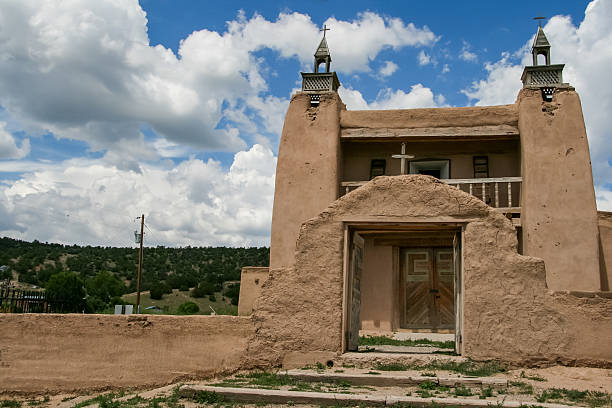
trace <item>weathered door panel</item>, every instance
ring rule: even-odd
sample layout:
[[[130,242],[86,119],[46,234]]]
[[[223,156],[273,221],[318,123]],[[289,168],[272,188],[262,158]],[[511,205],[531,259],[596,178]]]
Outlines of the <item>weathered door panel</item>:
[[[402,303],[402,310],[401,327],[409,329],[453,329],[455,325],[454,285],[454,263],[453,248],[428,248],[411,249],[405,248],[400,252],[401,264],[401,279],[400,283]]]
[[[455,321],[454,302],[454,258],[452,249],[437,249],[434,251],[435,257],[435,272],[436,282],[435,289],[439,290],[436,296],[436,309],[438,317],[438,328],[445,329],[453,329]]]
[[[461,250],[461,233],[457,232],[453,241],[453,253],[454,275],[454,295],[455,335],[455,352],[460,355],[462,351],[462,273]]]
[[[350,295],[349,318],[349,329],[347,343],[347,349],[350,351],[357,351],[359,343],[360,315],[361,287],[361,280],[363,268],[364,244],[363,238],[355,232],[352,237],[350,265]]]
[[[401,253],[401,287],[403,291],[402,320],[401,328],[427,328],[432,327],[435,319],[435,310],[434,299],[431,295],[433,272],[432,251],[429,249],[404,249]]]

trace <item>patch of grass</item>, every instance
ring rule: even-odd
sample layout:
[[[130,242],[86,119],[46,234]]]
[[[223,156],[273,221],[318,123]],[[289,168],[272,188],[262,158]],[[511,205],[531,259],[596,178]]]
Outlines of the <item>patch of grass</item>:
[[[343,363],[342,366],[344,368],[355,368],[355,365],[353,364],[347,364]]]
[[[434,341],[427,339],[420,339],[412,340],[414,339],[400,340],[384,336],[361,336],[359,340],[359,345],[368,346],[385,345],[400,346],[421,347],[425,346],[442,348],[455,350],[455,341]]]
[[[461,362],[435,360],[425,365],[407,365],[398,363],[380,364],[375,365],[375,369],[382,371],[396,371],[419,370],[442,370],[454,372],[469,376],[475,376],[479,377],[490,376],[497,373],[506,371],[497,361],[475,362],[470,360]],[[432,376],[436,376],[436,373],[426,372]]]
[[[73,406],[73,408],[82,408],[97,403],[100,408],[113,408],[120,407],[119,402],[113,401],[115,398],[122,397],[124,393],[117,393],[119,394],[111,393],[103,394],[85,401],[83,401]]]
[[[454,391],[454,395],[457,396],[472,396],[473,394],[471,390],[471,389],[461,385],[462,386],[459,386],[455,387]]]
[[[205,404],[215,404],[219,403],[224,402],[224,397],[216,392],[206,391],[199,391],[195,393],[193,398],[195,402]]]
[[[419,397],[424,398],[431,398],[435,396],[435,395],[428,390],[424,390],[420,389],[421,390],[417,390],[416,393]]]
[[[0,401],[0,407],[5,408],[18,408],[22,407],[22,403],[20,401],[14,400],[2,400],[4,401]]]
[[[343,373],[346,371],[341,369],[337,369],[333,371],[336,373]]]
[[[530,380],[542,382],[547,381],[546,379],[538,375],[534,375],[530,376],[526,375],[524,371],[521,371],[521,373],[520,377],[523,378],[530,379]]]
[[[481,399],[485,399],[489,397],[493,397],[494,396],[493,392],[493,388],[489,386],[490,387],[485,388],[481,388],[480,397]]]
[[[510,381],[509,384],[510,386],[518,388],[519,395],[520,394],[529,394],[529,395],[533,394],[533,386],[530,384],[520,381]]]
[[[438,386],[438,384],[430,381],[426,381],[419,384],[419,386],[420,389],[428,390],[432,390],[437,388]]]
[[[422,368],[428,369],[443,370],[459,373],[468,376],[484,377],[499,373],[500,372],[504,372],[505,370],[498,362],[494,361],[476,362],[471,360],[460,362],[435,360]]]
[[[27,402],[29,406],[36,406],[44,404],[50,401],[50,397],[49,396],[45,396],[44,398],[40,400],[36,399],[32,400],[28,400]]]
[[[391,363],[385,364],[377,363],[374,368],[377,370],[384,371],[405,371],[410,369],[410,366],[404,365],[406,364],[396,363]]]
[[[200,311],[196,314],[207,315],[212,313],[210,306],[220,315],[237,315],[237,306],[231,304],[229,299],[223,300],[223,295],[219,292],[215,293],[214,302],[207,296],[203,298],[192,298],[189,291],[184,292],[177,289],[174,289],[172,294],[164,294],[163,298],[159,300],[151,299],[149,291],[141,292],[141,310],[145,313],[158,314],[159,312],[148,311],[143,309],[150,306],[156,306],[163,310],[162,314],[177,314],[178,307],[187,301],[193,302],[197,304]],[[136,293],[131,293],[121,296],[124,301],[135,304],[136,300]]]
[[[578,403],[584,403],[592,407],[597,407],[607,405],[612,405],[612,395],[604,392],[592,391],[580,391],[572,389],[557,388],[553,388],[542,391],[542,393],[535,397],[537,402],[543,403],[549,400],[567,400]]]

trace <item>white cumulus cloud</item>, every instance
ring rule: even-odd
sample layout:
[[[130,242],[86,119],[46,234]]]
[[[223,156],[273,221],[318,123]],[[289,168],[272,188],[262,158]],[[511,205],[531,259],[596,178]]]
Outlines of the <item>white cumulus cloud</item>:
[[[27,174],[21,179],[0,188],[0,234],[28,240],[38,239],[52,242],[126,246],[130,244],[130,235],[135,227],[133,217],[142,213],[150,230],[145,230],[147,245],[230,245],[235,246],[268,245],[269,239],[276,160],[271,150],[255,144],[251,149],[237,153],[229,170],[224,170],[218,161],[210,160],[206,162],[193,158],[171,167],[143,165],[141,173],[119,169],[102,162],[87,162],[77,159],[49,166]]]
[[[424,66],[430,64],[431,62],[431,57],[423,50],[421,50],[417,57],[417,60],[420,66]]]
[[[29,139],[25,139],[22,141],[20,146],[18,146],[13,136],[6,129],[6,122],[0,122],[0,159],[20,159],[28,155],[30,151],[30,144]]]
[[[393,74],[398,69],[398,65],[395,63],[391,61],[385,61],[385,64],[380,68],[379,73],[382,77],[387,77]]]
[[[589,140],[594,177],[599,208],[604,209],[612,209],[610,202],[610,194],[612,179],[612,167],[610,163],[612,156],[612,122],[609,114],[612,110],[612,82],[607,80],[612,61],[612,0],[594,0],[586,7],[584,20],[576,27],[568,16],[555,16],[543,27],[551,46],[552,64],[564,63],[564,80],[575,87],[580,96]],[[514,102],[521,87],[520,76],[525,65],[531,65],[530,49],[533,38],[527,40],[516,55],[520,62],[511,63],[511,54],[505,53],[500,60],[484,65],[488,73],[487,78],[474,83],[471,88],[462,91],[469,97],[475,100],[477,105],[505,104]]]
[[[372,109],[376,110],[393,109],[407,109],[431,107],[438,107],[444,104],[445,99],[443,95],[435,95],[431,89],[426,87],[419,83],[412,86],[409,92],[399,89],[393,90],[389,88],[382,89],[378,94],[375,100],[369,103],[365,99],[360,91],[343,87],[339,88],[339,94],[349,110],[359,110]]]

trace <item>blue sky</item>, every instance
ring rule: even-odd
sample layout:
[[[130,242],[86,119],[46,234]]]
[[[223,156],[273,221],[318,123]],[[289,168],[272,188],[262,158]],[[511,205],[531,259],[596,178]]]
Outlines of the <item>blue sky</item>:
[[[298,2],[119,0],[58,2],[33,0],[0,0],[0,127],[0,234],[22,239],[98,245],[130,245],[135,215],[147,214],[147,245],[268,245],[276,156],[284,114],[291,94],[300,86],[299,72],[312,70],[312,55],[320,39],[319,28],[326,23],[334,68],[342,84],[340,94],[349,109],[370,109],[512,104],[520,87],[520,72],[529,59],[529,43],[537,28],[535,15],[547,16],[544,27],[552,46],[552,62],[566,64],[565,80],[574,85],[581,96],[589,136],[599,209],[612,209],[610,123],[607,114],[612,108],[612,85],[604,80],[612,63],[612,0],[570,1],[511,2],[402,1]]]

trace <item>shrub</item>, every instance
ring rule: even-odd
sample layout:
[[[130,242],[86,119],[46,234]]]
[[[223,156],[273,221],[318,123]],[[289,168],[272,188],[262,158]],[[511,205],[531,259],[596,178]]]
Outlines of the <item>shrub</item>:
[[[209,300],[212,302],[216,302],[216,296],[214,295],[209,295]]]
[[[178,309],[177,313],[183,315],[189,315],[194,314],[199,312],[199,306],[193,302],[189,301],[187,301],[179,306]]]
[[[151,299],[159,300],[162,299],[164,292],[164,287],[161,285],[157,284],[153,286],[152,286],[150,290],[150,295]]]

